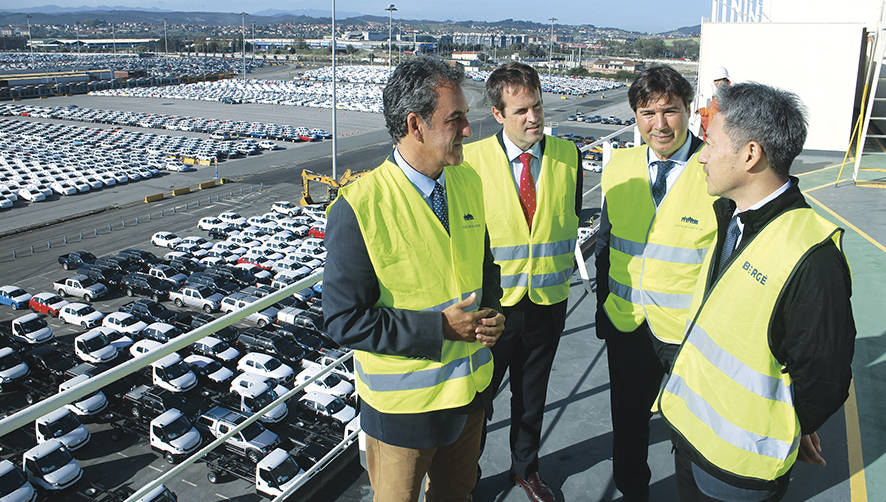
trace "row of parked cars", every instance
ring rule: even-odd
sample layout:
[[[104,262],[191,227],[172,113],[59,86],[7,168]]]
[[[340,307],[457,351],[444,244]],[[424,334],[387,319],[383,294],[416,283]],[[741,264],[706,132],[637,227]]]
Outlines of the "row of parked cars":
[[[109,89],[89,92],[90,95],[107,96],[119,96],[208,101],[232,104],[250,103],[327,108],[332,108],[332,83],[306,80],[226,80],[211,81],[158,87],[146,87],[123,89]],[[337,109],[378,113],[382,111],[382,89],[380,85],[344,83],[337,83]]]
[[[598,115],[587,116],[580,112],[568,116],[568,121],[574,121],[590,123],[597,123],[611,125],[633,125],[635,122],[635,118],[631,117],[623,120],[617,117],[611,115],[607,117],[605,117]]]
[[[39,118],[48,118],[159,129],[210,133],[210,139],[227,140],[242,138],[266,139],[293,142],[331,139],[331,134],[325,129],[269,123],[213,119],[209,118],[114,110],[95,109],[73,105],[66,106],[48,107],[12,103],[0,106],[0,116],[29,116]]]
[[[0,52],[0,71],[21,70],[30,70],[44,72],[64,70],[69,71],[102,70],[112,69],[116,71],[136,72],[143,71],[149,75],[157,77],[190,75],[195,76],[225,73],[237,73],[241,71],[243,62],[240,58],[224,58],[189,56],[175,57],[141,57],[137,54],[95,54],[63,53],[31,53],[27,52]],[[256,58],[250,58],[246,60],[247,71],[251,71],[264,65],[264,60]]]
[[[539,76],[543,92],[565,95],[581,96],[599,92],[604,92],[608,90],[624,87],[625,83],[612,80],[593,77],[578,77],[556,76],[540,74]],[[478,82],[485,82],[492,72],[488,70],[470,69],[466,69],[466,76]]]

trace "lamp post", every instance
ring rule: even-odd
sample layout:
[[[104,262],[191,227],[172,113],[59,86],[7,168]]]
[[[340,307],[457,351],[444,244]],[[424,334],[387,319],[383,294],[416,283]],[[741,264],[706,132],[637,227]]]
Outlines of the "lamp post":
[[[252,56],[253,62],[255,59],[255,23],[252,23],[252,48],[251,46],[252,52]]]
[[[549,70],[548,74],[551,75],[553,63],[552,57],[553,41],[553,34],[554,22],[559,19],[552,17],[548,20],[551,21],[550,41],[549,46]]]
[[[167,21],[165,17],[164,20],[164,41],[165,57],[169,58],[168,57],[168,47],[167,26]]]
[[[246,78],[246,73],[245,50],[245,16],[248,15],[246,12],[241,12],[241,48],[242,70],[242,78],[245,82]]]
[[[31,31],[31,26],[30,21],[32,16],[29,14],[26,15],[28,26],[28,42],[30,55],[33,60],[33,49]]]
[[[394,11],[398,10],[392,2],[385,10],[389,12],[389,49],[388,68],[388,72],[389,76],[391,72],[392,44],[392,15]]]
[[[112,30],[112,38],[113,42],[112,43],[113,53],[116,54],[116,41],[115,26],[112,22],[111,24]]]
[[[75,28],[77,39],[77,49],[78,55],[79,55],[81,51],[79,33],[79,25],[77,24],[75,24]]]

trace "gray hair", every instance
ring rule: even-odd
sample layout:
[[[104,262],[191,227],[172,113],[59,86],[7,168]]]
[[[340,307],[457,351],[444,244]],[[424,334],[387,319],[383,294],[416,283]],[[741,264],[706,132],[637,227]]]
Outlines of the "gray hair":
[[[389,79],[383,93],[384,116],[387,129],[394,141],[398,141],[408,133],[407,116],[411,113],[417,113],[428,125],[437,105],[437,87],[443,85],[460,86],[464,78],[464,70],[460,65],[455,67],[449,66],[440,59],[431,57],[419,57],[399,64]]]
[[[734,152],[753,140],[760,144],[771,166],[777,173],[786,176],[795,157],[802,151],[807,135],[807,121],[805,108],[796,94],[780,89],[757,83],[743,83],[730,86],[721,86],[717,93],[717,101],[724,120],[724,128],[732,143]]]

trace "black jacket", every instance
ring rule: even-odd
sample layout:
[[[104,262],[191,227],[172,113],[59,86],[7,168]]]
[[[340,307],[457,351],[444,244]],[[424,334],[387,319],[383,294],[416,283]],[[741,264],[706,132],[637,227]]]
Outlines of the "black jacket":
[[[772,353],[780,363],[784,364],[793,381],[795,407],[803,434],[809,434],[817,430],[829,416],[839,409],[848,396],[856,331],[850,302],[851,292],[850,272],[844,256],[830,240],[813,251],[801,262],[788,282],[777,304],[770,328],[769,343]],[[759,209],[738,214],[744,226],[741,241],[729,260],[733,260],[764,226],[786,210],[809,207],[798,186],[798,179],[791,176],[791,188]],[[734,201],[721,198],[713,204],[718,223],[717,243],[714,249],[714,262],[718,262],[726,229],[735,209]],[[712,263],[711,272],[706,279],[706,292],[710,289],[716,279],[712,271],[719,269],[719,263]]]

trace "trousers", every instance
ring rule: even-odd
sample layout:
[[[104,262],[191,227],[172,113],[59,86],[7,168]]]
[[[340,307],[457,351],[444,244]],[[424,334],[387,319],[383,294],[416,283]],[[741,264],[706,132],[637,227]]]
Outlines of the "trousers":
[[[549,378],[561,334],[565,325],[567,300],[551,305],[540,305],[532,303],[527,296],[512,307],[502,307],[506,318],[504,332],[492,350],[494,363],[493,377],[489,387],[494,391],[499,388],[506,372],[509,373],[511,394],[510,411],[510,429],[511,471],[512,475],[525,479],[532,473],[538,472],[538,453],[540,448],[542,424]]]
[[[480,441],[485,413],[483,407],[478,407],[468,415],[462,434],[452,444],[430,448],[407,448],[388,444],[370,436],[366,438],[367,469],[373,491],[373,502],[414,502],[418,500],[423,479],[427,476],[424,499],[429,502],[466,502],[477,480],[477,467],[480,454]]]
[[[649,484],[651,473],[647,461],[649,436],[650,409],[656,397],[665,369],[654,348],[646,322],[633,332],[623,333],[614,328],[604,313],[597,316],[597,333],[605,333],[610,379],[611,414],[613,431],[613,472],[615,484],[624,497],[625,502],[640,501],[645,502],[649,500]]]

